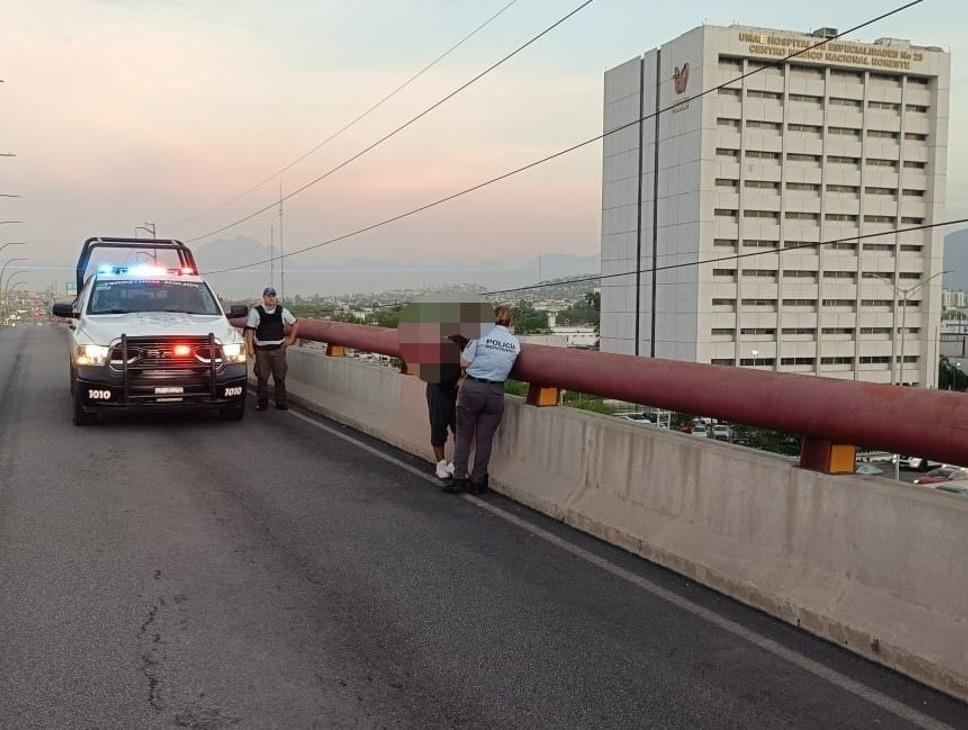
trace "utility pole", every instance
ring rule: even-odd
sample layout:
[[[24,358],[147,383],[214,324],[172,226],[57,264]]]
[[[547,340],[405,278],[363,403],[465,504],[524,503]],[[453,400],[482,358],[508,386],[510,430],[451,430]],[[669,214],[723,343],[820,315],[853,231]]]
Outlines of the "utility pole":
[[[135,227],[135,237],[137,238],[139,230],[143,230],[150,234],[152,239],[157,239],[156,228],[156,224],[153,223],[146,222],[142,225]],[[157,251],[155,248],[152,252],[153,261],[156,266],[157,264]]]
[[[285,280],[284,236],[283,219],[284,212],[283,209],[283,195],[282,180],[280,176],[279,185],[279,208],[280,246],[280,255],[279,259],[280,267],[280,291],[282,303],[286,303]]]
[[[275,254],[274,241],[274,226],[270,223],[270,257],[269,261],[270,267],[270,286],[274,287],[274,258]]]
[[[896,384],[903,387],[904,383],[904,370],[906,323],[906,314],[910,295],[914,293],[931,282],[935,278],[951,272],[947,271],[940,271],[914,286],[903,290],[895,284],[893,279],[876,273],[873,274],[875,278],[891,288],[894,293],[892,324],[892,346],[891,379],[893,384],[894,379],[895,365],[897,365],[898,376]],[[898,330],[897,323],[897,296],[901,296],[902,306],[902,319],[900,331],[901,338],[899,355],[895,355]],[[895,468],[895,480],[900,480],[900,455],[895,454],[894,462]]]

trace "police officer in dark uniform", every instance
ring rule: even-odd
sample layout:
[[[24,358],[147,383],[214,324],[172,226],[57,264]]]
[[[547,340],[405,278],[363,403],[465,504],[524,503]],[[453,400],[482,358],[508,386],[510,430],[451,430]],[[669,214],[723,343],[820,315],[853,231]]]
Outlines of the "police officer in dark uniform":
[[[256,410],[266,410],[268,403],[268,382],[271,374],[273,380],[276,407],[281,410],[288,410],[285,380],[287,368],[286,357],[286,348],[292,345],[296,339],[298,326],[296,318],[286,309],[277,303],[277,291],[271,286],[263,290],[263,304],[250,309],[245,329],[246,346],[248,357],[256,359],[254,371],[258,381]],[[285,332],[286,325],[292,327],[287,338]]]

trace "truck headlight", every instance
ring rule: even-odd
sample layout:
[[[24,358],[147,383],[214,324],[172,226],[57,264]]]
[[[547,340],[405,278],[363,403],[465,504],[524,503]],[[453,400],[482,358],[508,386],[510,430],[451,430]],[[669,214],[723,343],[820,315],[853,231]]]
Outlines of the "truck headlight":
[[[101,345],[78,345],[75,355],[75,361],[77,365],[105,366],[111,348]]]
[[[234,343],[228,343],[221,346],[223,357],[226,362],[231,363],[242,363],[246,362],[246,355],[245,350],[242,344]]]

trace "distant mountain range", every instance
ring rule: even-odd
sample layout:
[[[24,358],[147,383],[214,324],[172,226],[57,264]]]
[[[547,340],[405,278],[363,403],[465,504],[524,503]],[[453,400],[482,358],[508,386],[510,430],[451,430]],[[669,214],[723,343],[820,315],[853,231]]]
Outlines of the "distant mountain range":
[[[286,292],[290,295],[341,295],[464,284],[475,285],[490,290],[514,288],[557,279],[601,273],[599,255],[583,256],[552,253],[517,263],[488,260],[463,264],[428,265],[364,258],[357,258],[337,265],[321,264],[309,255],[287,261]],[[268,261],[271,249],[249,237],[239,236],[214,241],[198,248],[194,253],[203,272],[213,272],[247,263]],[[262,263],[249,269],[211,274],[211,280],[221,294],[231,297],[255,296],[270,280],[269,263]],[[944,288],[968,290],[968,227],[948,234],[945,238],[944,269],[952,272],[944,276]],[[272,280],[278,288],[280,280],[277,262]]]
[[[336,265],[315,263],[310,256],[300,256],[298,260],[287,261],[286,290],[287,295],[342,295],[398,289],[413,289],[451,284],[471,284],[493,290],[525,286],[542,281],[600,273],[600,259],[598,255],[584,257],[553,253],[516,264],[494,261],[470,262],[465,265],[444,264],[436,266],[361,258]],[[195,249],[196,259],[202,272],[207,274],[218,291],[229,297],[255,296],[270,280],[268,262],[237,271],[216,272],[242,264],[267,261],[270,257],[270,249],[251,238],[241,236],[217,240]],[[277,288],[281,285],[277,261],[272,279]]]
[[[968,227],[951,233],[945,236],[944,270],[951,272],[944,276],[943,281],[944,288],[953,289],[968,290]]]

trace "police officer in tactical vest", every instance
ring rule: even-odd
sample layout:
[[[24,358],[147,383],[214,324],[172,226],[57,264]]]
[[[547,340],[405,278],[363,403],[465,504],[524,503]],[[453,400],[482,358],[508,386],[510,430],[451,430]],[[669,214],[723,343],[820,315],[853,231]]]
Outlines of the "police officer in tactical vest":
[[[245,329],[246,346],[248,357],[256,359],[254,371],[258,381],[257,398],[257,410],[261,411],[267,409],[268,399],[268,379],[272,376],[274,386],[276,407],[281,410],[288,410],[285,382],[287,368],[286,357],[286,348],[295,342],[298,326],[296,319],[289,311],[277,303],[277,291],[271,286],[263,290],[263,304],[250,309]],[[292,327],[287,338],[285,332],[286,325]]]

